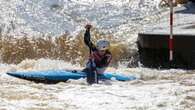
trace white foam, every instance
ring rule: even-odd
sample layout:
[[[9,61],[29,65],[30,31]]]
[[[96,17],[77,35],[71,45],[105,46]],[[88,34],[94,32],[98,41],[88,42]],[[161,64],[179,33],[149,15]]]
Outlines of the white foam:
[[[39,36],[43,34],[50,35],[58,36],[68,31],[72,34],[75,34],[82,30],[84,26],[87,22],[90,22],[98,28],[109,32],[118,33],[116,36],[124,36],[125,31],[127,34],[129,29],[129,26],[125,24],[135,24],[130,20],[133,18],[144,16],[149,13],[154,11],[155,8],[158,8],[157,4],[158,4],[160,0],[139,0],[135,1],[123,0],[68,0],[38,0],[32,1],[26,0],[20,1],[16,0],[12,0],[8,1],[2,0],[0,3],[0,7],[2,7],[0,10],[2,12],[0,16],[1,21],[0,26],[3,30],[1,31],[5,34],[16,35],[17,37],[26,35],[29,36]],[[120,27],[124,25],[126,28],[121,30]],[[124,31],[123,33],[119,34],[122,31]],[[148,5],[150,8],[149,10]]]
[[[179,109],[184,109],[182,103],[190,99],[186,99],[188,91],[192,91],[193,88],[189,88],[189,83],[193,84],[195,82],[194,78],[187,82],[182,80],[180,77],[178,81],[171,78],[173,77],[177,78],[177,75],[185,77],[191,74],[184,73],[187,71],[181,70],[161,70],[145,68],[122,68],[118,69],[111,68],[107,71],[117,72],[141,76],[147,80],[138,80],[127,82],[112,81],[106,82],[100,82],[100,84],[95,84],[90,86],[86,83],[86,79],[70,80],[66,83],[60,83],[52,85],[40,84],[15,78],[9,77],[4,75],[0,76],[1,89],[0,87],[1,95],[0,101],[3,102],[0,104],[2,108],[11,109],[18,108],[22,110],[30,108],[42,109],[46,109],[53,108],[54,110],[61,109],[65,107],[69,110],[98,110],[96,109],[105,110],[111,109],[115,110],[144,109],[156,110],[157,109],[161,110],[168,109],[172,110]],[[58,69],[64,69],[68,68],[75,69],[79,69],[83,68],[76,65],[73,65],[60,60],[42,59],[37,60],[27,60],[15,66],[16,71],[30,71],[35,70]],[[8,68],[4,70],[10,70],[9,65],[3,65],[2,68]],[[14,97],[13,93],[16,94],[17,100]],[[24,67],[25,64],[29,65],[31,66]],[[26,97],[21,97],[24,95]]]
[[[5,74],[7,71],[33,71],[55,69],[83,69],[79,65],[75,65],[59,60],[44,59],[32,60],[27,59],[16,65],[0,64],[0,109],[6,109],[13,110],[18,109],[22,110],[31,109],[48,109],[57,110],[61,109],[74,110],[124,110],[185,110],[194,107],[193,97],[194,93],[194,87],[193,87],[195,80],[193,75],[194,71],[190,71],[191,74],[187,74],[189,71],[175,69],[167,70],[163,70],[144,68],[132,68],[130,69],[123,65],[120,65],[118,69],[113,68],[109,68],[108,71],[117,72],[134,75],[142,79],[126,82],[121,82],[117,81],[103,82],[90,86],[87,84],[85,79],[74,80],[70,80],[66,83],[60,83],[52,85],[40,84],[11,77]],[[0,19],[1,21],[0,26],[4,28],[5,33],[11,28],[10,34],[18,36],[24,35],[25,33],[33,36],[44,33],[49,33],[54,35],[58,35],[68,30],[73,33],[77,33],[82,29],[86,22],[93,22],[97,28],[113,33],[120,38],[125,38],[128,42],[133,44],[136,39],[135,33],[142,29],[143,24],[147,24],[151,16],[159,10],[157,5],[161,0],[81,0],[35,0],[31,1],[27,0],[1,0],[0,3]],[[49,10],[52,5],[60,6],[53,10]],[[15,21],[12,23],[16,26],[16,30],[12,30],[12,25],[11,21]],[[151,10],[147,10],[149,6]]]

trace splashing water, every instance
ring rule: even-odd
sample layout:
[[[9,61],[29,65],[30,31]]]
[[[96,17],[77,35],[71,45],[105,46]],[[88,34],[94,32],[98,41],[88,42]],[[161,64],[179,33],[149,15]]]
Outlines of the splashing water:
[[[59,60],[52,60],[47,58],[37,59],[27,59],[18,64],[8,64],[0,63],[0,110],[84,110],[110,110],[108,109],[117,110],[195,110],[194,97],[194,88],[195,84],[194,71],[179,70],[173,69],[167,70],[163,70],[144,68],[128,68],[121,63],[117,68],[110,67],[107,71],[117,72],[134,75],[138,78],[138,80],[127,82],[110,81],[105,82],[101,82],[97,85],[87,86],[85,79],[75,80],[70,80],[65,83],[60,83],[53,85],[41,84],[19,79],[6,75],[6,72],[11,71],[33,71],[53,69],[82,69],[83,67]],[[83,30],[83,25],[87,22],[92,22],[95,27],[108,34],[112,34],[113,39],[117,38],[128,43],[131,47],[129,48],[135,49],[136,33],[143,29],[142,25],[150,23],[159,18],[161,11],[158,7],[159,0],[79,0],[35,0],[31,1],[27,0],[1,0],[0,3],[0,20],[1,34],[2,36],[9,35],[14,36],[17,38],[23,36],[39,36],[42,34],[48,34],[52,36],[58,36],[68,32],[74,36]]]
[[[123,0],[119,1],[115,0],[107,0],[103,1],[99,0],[91,0],[87,1],[83,0],[75,1],[77,0],[36,0],[32,1],[26,0],[21,1],[13,0],[9,1],[3,0],[0,4],[2,8],[0,11],[3,12],[0,16],[1,37],[0,41],[1,49],[1,60],[6,63],[18,63],[26,59],[36,59],[43,58],[60,59],[74,63],[76,62],[83,65],[84,60],[88,56],[86,50],[83,44],[83,27],[87,22],[91,22],[97,30],[92,35],[98,37],[93,37],[93,39],[101,38],[102,36],[107,38],[112,41],[114,45],[112,45],[113,49],[114,60],[113,65],[117,65],[118,62],[125,59],[128,60],[132,57],[137,50],[136,45],[137,32],[142,30],[143,24],[148,24],[148,21],[154,21],[151,19],[158,19],[158,13],[162,10],[158,8],[159,0],[135,0]],[[154,18],[147,20],[150,16],[154,16]],[[51,38],[47,36],[53,36],[56,38]],[[79,47],[78,44],[82,44]],[[74,61],[71,59],[76,59]]]

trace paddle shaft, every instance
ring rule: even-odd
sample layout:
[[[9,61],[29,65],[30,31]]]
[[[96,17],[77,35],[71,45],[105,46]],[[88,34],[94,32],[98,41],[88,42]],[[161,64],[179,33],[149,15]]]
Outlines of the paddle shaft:
[[[88,78],[90,78],[92,85],[94,83],[98,83],[98,78],[97,74],[96,67],[94,69],[93,64],[94,63],[92,59],[90,59],[90,67],[91,65],[90,69],[90,73],[88,74],[92,74],[89,76],[92,76]],[[90,54],[92,57],[92,49],[90,47]]]
[[[93,62],[94,63],[92,59],[93,58],[90,58],[89,61],[90,65],[89,72],[87,74],[87,83],[89,84],[98,83],[98,78],[97,74],[96,67],[93,66]],[[89,52],[90,56],[92,56],[93,52],[92,54],[92,47],[89,46]],[[92,41],[90,40],[91,38],[90,34],[88,37],[89,37],[89,39],[87,40]],[[88,24],[88,26],[89,26],[89,25]],[[87,28],[87,27],[86,26],[86,28]],[[90,28],[89,27],[89,29],[90,29]]]

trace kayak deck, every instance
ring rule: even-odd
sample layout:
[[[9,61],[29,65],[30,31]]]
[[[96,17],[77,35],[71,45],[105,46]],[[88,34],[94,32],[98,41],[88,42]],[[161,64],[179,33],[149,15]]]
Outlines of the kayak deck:
[[[77,80],[77,79],[86,78],[86,75],[87,73],[81,71],[77,71],[73,70],[74,71],[68,70],[48,70],[46,71],[37,71],[21,72],[8,72],[7,74],[11,76],[15,77],[32,81],[36,82],[47,83],[52,83],[65,82],[70,79]],[[134,80],[137,78],[133,76],[128,76],[120,74],[109,72],[105,72],[104,74],[98,75],[99,79],[102,80],[110,80],[127,81]]]

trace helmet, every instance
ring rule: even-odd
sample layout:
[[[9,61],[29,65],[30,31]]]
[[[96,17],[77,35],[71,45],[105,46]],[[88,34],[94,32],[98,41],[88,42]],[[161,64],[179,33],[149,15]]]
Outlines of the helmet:
[[[110,45],[110,42],[109,41],[104,39],[101,39],[97,41],[96,45],[98,50],[105,50],[109,49]]]

